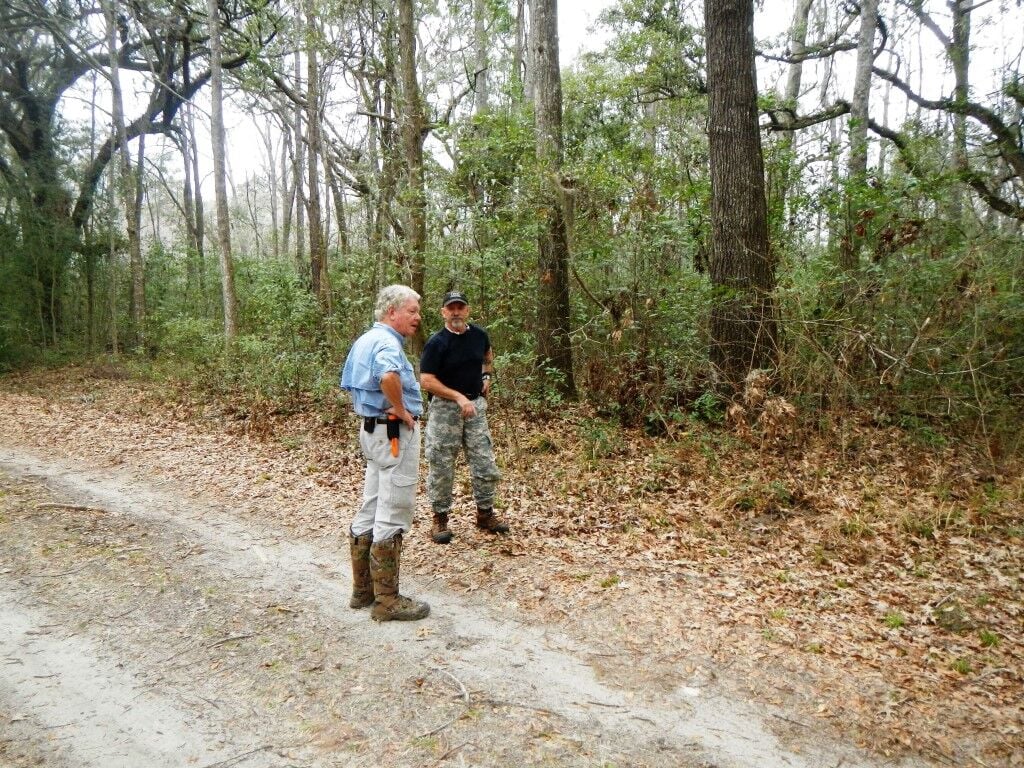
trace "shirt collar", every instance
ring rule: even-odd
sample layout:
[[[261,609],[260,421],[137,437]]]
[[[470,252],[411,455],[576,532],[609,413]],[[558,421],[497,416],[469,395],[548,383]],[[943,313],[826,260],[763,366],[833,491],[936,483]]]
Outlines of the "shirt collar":
[[[375,321],[373,327],[383,329],[391,333],[395,337],[396,337],[401,344],[404,344],[406,338],[396,330],[390,326],[386,324],[379,321]]]

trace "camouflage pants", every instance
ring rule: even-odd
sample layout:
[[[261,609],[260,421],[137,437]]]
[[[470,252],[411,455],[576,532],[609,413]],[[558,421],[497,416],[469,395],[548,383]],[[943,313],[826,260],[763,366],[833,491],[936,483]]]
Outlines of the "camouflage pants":
[[[501,476],[495,461],[486,413],[488,401],[480,396],[474,402],[477,412],[476,416],[463,420],[460,407],[453,401],[435,398],[430,402],[425,441],[428,465],[427,492],[433,512],[447,514],[451,509],[453,501],[452,493],[454,478],[455,462],[460,449],[464,449],[469,467],[475,503],[479,509],[493,508],[496,485]]]

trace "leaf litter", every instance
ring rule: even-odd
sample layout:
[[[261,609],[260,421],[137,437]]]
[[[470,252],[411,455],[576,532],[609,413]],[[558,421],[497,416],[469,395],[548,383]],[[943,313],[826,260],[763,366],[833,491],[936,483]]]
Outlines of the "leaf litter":
[[[468,477],[460,464],[452,522],[455,540],[443,549],[429,543],[429,512],[422,497],[404,564],[422,578],[435,579],[451,589],[507,602],[527,621],[552,623],[598,641],[607,650],[589,659],[594,669],[641,700],[671,689],[694,693],[712,682],[794,713],[775,723],[780,734],[824,722],[858,744],[884,756],[915,755],[942,765],[1024,765],[1023,575],[1024,487],[1018,462],[1007,458],[997,467],[961,446],[921,447],[899,431],[850,416],[842,426],[821,434],[785,435],[760,444],[748,432],[695,430],[657,439],[617,427],[594,442],[590,415],[569,413],[558,421],[538,422],[501,409],[499,401],[491,412],[492,429],[503,474],[498,506],[514,527],[510,537],[490,538],[474,529]],[[0,397],[0,439],[107,466],[125,465],[229,499],[257,520],[272,520],[304,536],[341,540],[362,487],[354,419],[313,413],[236,415],[180,390],[172,393],[136,382],[94,375],[86,368],[6,377]],[[266,609],[286,616],[292,608],[274,605]]]

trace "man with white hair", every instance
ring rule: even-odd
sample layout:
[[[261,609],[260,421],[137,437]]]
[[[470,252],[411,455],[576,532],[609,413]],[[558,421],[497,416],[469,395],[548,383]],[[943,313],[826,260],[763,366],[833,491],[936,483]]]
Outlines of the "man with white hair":
[[[353,574],[353,592],[349,607],[357,609],[372,605],[371,617],[377,621],[424,619],[429,613],[429,604],[399,594],[399,582],[402,536],[410,530],[413,517],[420,451],[419,418],[424,407],[415,371],[403,350],[404,341],[414,335],[420,326],[420,295],[405,285],[391,285],[381,290],[377,298],[374,325],[354,342],[341,373],[340,387],[349,392],[355,413],[360,417],[360,444],[366,463],[362,504],[352,520],[349,535]]]

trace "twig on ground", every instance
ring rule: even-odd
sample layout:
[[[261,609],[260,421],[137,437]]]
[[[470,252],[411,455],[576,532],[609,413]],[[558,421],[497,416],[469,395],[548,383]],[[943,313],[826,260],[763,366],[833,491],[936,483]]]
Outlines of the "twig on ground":
[[[89,560],[78,567],[70,570],[56,573],[46,574],[26,574],[23,578],[38,578],[42,579],[49,578],[58,578],[78,573],[96,561],[94,560]]]
[[[232,641],[247,639],[254,636],[251,634],[244,634],[240,635],[236,635],[223,638],[207,646],[208,650]]]
[[[466,746],[472,743],[471,741],[467,741],[448,749],[434,764],[435,766],[439,766],[456,752]]]
[[[436,666],[432,671],[445,675],[457,684],[461,692],[464,702],[468,704],[470,701],[470,697],[469,693],[461,681],[449,672]]]
[[[436,727],[422,733],[418,734],[416,738],[420,739],[432,736],[446,729],[464,716],[468,708],[463,708],[455,717],[448,720]]]
[[[809,725],[787,717],[773,713],[772,716],[777,719],[796,725],[805,728],[811,727]]]
[[[626,708],[622,705],[608,703],[592,700],[587,700],[585,703],[603,707],[617,709],[621,709]]]
[[[110,621],[122,618],[138,610],[143,606],[139,605],[136,605],[121,613],[111,616],[103,617],[107,620]]]
[[[235,764],[244,759],[250,756],[273,748],[273,744],[266,744],[256,748],[232,757],[202,766],[202,768],[221,768]]]
[[[479,703],[483,704],[485,703],[494,706],[505,706],[515,708],[530,710],[543,714],[550,715],[554,714],[551,710],[547,709],[505,700],[490,698],[479,699]]]
[[[68,503],[50,502],[44,502],[35,505],[36,510],[49,509],[66,509],[72,511],[97,513],[98,514],[109,514],[109,511],[101,508],[78,505]]]

